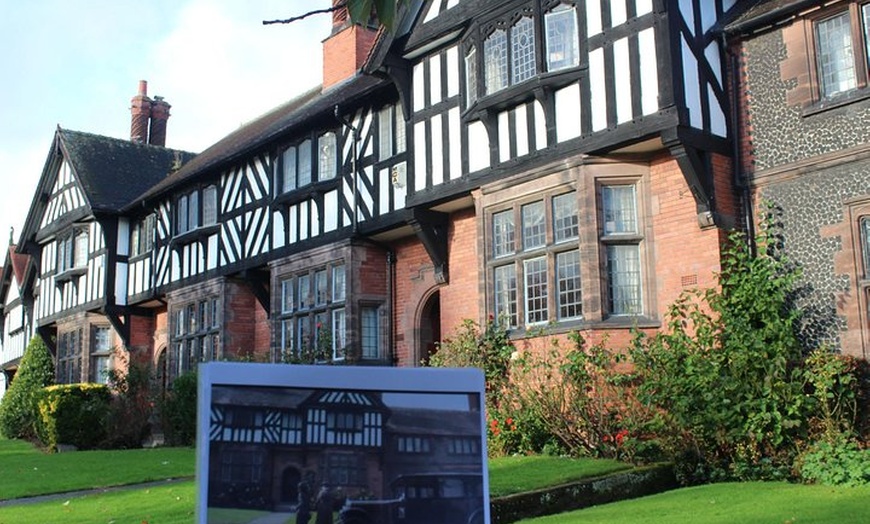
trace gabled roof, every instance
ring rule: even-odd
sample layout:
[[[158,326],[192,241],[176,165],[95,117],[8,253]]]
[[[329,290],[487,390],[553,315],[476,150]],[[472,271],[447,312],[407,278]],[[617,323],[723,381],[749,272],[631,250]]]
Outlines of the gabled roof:
[[[171,173],[176,162],[185,163],[195,157],[192,153],[86,133],[58,128],[58,134],[60,145],[73,169],[93,211],[119,212],[139,195],[164,179]]]
[[[381,87],[389,84],[386,80],[359,74],[348,80],[321,92],[321,88],[317,87],[279,106],[231,133],[202,152],[179,170],[139,196],[133,204],[156,198],[185,183],[196,179],[204,174],[225,168],[251,154],[265,149],[273,145],[278,140],[290,134],[311,129],[317,119],[334,119],[333,110],[336,105],[343,105],[350,101],[355,104],[364,99],[365,95]]]
[[[19,244],[26,253],[28,243],[39,231],[42,217],[56,178],[62,155],[69,163],[76,180],[91,213],[100,212],[117,214],[140,194],[166,177],[178,162],[185,162],[195,157],[193,153],[82,132],[63,129],[58,126],[22,231]]]
[[[9,245],[7,266],[11,265],[14,276],[18,285],[21,286],[24,281],[25,275],[30,258],[28,255],[21,254],[17,253],[15,245]]]
[[[822,4],[822,0],[744,0],[735,6],[739,11],[736,17],[726,24],[725,29],[727,33],[741,34],[751,32],[761,28],[783,22],[809,8],[816,7]]]
[[[15,244],[9,246],[5,259],[4,265],[0,270],[0,310],[1,312],[6,302],[8,292],[11,286],[15,284],[19,288],[23,288],[30,259],[29,256],[17,253]]]

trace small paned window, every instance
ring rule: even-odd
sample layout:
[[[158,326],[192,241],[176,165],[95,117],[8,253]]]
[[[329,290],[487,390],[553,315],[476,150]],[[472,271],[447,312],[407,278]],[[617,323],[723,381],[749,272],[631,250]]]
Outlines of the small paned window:
[[[605,245],[606,286],[610,315],[637,315],[642,313],[642,281],[636,194],[635,185],[608,185],[601,188],[603,224],[602,241]]]
[[[73,269],[86,267],[89,255],[89,238],[87,225],[73,228],[63,235],[58,237],[57,242],[57,272],[60,273]]]
[[[579,43],[577,25],[576,8],[562,4],[544,15],[546,35],[546,62],[548,71],[554,71],[579,66]]]
[[[573,319],[582,317],[582,297],[580,267],[580,255],[578,250],[570,250],[556,255],[556,263],[557,304],[559,320]]]
[[[282,155],[283,189],[284,192],[290,191],[296,189],[297,185],[297,150],[295,146],[291,146],[286,149]]]
[[[470,47],[465,56],[465,81],[466,103],[466,107],[473,105],[476,101],[478,97],[478,74],[477,53],[475,47]]]
[[[637,220],[635,186],[630,185],[603,186],[602,191],[604,222],[604,235],[621,234],[632,234],[637,233]]]
[[[516,269],[514,265],[509,265],[501,266],[494,268],[494,296],[495,316],[499,322],[506,322],[508,327],[517,327],[517,288]]]
[[[131,232],[131,256],[134,257],[145,254],[151,251],[153,244],[156,216],[152,214],[146,217],[144,220],[136,222]]]
[[[280,280],[280,309],[276,316],[276,340],[279,352],[272,357],[277,361],[300,361],[312,363],[344,358],[347,344],[347,332],[345,308],[345,265],[338,263],[287,276]]]
[[[203,225],[206,226],[217,224],[217,188],[213,185],[203,188]]]
[[[174,306],[171,317],[173,321],[171,341],[168,366],[171,379],[194,369],[199,362],[214,360],[220,358],[218,303],[218,297],[206,297],[202,299]]]
[[[525,322],[527,325],[544,323],[548,321],[548,292],[547,257],[539,257],[524,261],[524,272],[525,280],[524,284],[525,306],[526,315]]]
[[[189,194],[188,213],[189,216],[188,223],[189,230],[196,229],[199,225],[199,195],[198,191],[194,191]]]
[[[430,438],[425,437],[399,436],[397,439],[397,451],[400,453],[429,453],[431,449]]]
[[[344,265],[338,265],[333,267],[332,272],[332,302],[340,302],[345,300],[346,292],[346,274]]]
[[[388,106],[378,112],[379,144],[379,159],[385,159],[393,155],[393,130],[392,107]]]
[[[188,197],[184,195],[179,197],[177,201],[176,226],[176,233],[181,234],[185,233],[189,230],[188,221]]]
[[[511,46],[512,54],[511,58],[512,70],[512,84],[517,84],[533,77],[537,73],[536,66],[535,43],[534,25],[532,17],[521,17],[514,25],[511,30]]]
[[[861,244],[863,264],[863,274],[865,279],[870,280],[870,217],[863,217],[860,222],[860,228]]]
[[[552,204],[554,239],[557,243],[578,238],[579,232],[579,223],[578,216],[577,197],[575,192],[571,192],[553,197]]]
[[[336,174],[337,159],[336,142],[336,135],[332,132],[327,132],[318,139],[319,161],[318,171],[319,180],[327,180],[335,178]]]
[[[297,182],[297,187],[301,187],[310,184],[312,180],[312,143],[310,139],[302,142],[298,147],[298,159]]]
[[[870,50],[870,4],[853,2],[844,9],[822,17],[813,21],[813,31],[815,50],[816,72],[820,99],[830,99],[867,85],[868,71],[868,60]]]
[[[315,290],[315,306],[321,306],[326,304],[327,300],[328,287],[327,284],[327,274],[326,270],[322,270],[314,272]]]
[[[111,349],[111,333],[109,327],[95,327],[94,329],[93,352],[109,352]]]
[[[345,357],[346,345],[346,317],[344,308],[340,308],[332,311],[332,358],[336,360],[342,359]]]
[[[546,235],[545,210],[543,201],[538,201],[522,206],[522,231],[523,249],[527,251],[541,247],[546,244]]]
[[[505,30],[501,29],[496,29],[484,42],[485,81],[487,94],[492,94],[508,86],[508,77],[507,34]]]
[[[493,250],[495,258],[515,253],[515,228],[513,211],[509,210],[493,215]]]
[[[380,357],[380,330],[379,311],[377,307],[366,306],[361,309],[361,355],[363,359],[376,359]]]

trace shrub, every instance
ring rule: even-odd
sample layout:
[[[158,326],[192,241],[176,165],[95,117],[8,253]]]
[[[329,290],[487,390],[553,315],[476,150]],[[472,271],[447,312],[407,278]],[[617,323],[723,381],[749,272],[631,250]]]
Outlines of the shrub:
[[[106,439],[106,419],[111,396],[107,386],[99,384],[69,384],[50,386],[43,389],[38,395],[38,402],[40,418],[37,424],[37,433],[40,440],[49,450],[56,451],[59,444],[73,445],[78,449],[94,449]]]
[[[8,438],[17,438],[30,439],[35,437],[35,425],[39,416],[36,396],[42,388],[53,383],[54,379],[54,366],[52,357],[47,347],[39,336],[35,336],[31,340],[26,349],[21,361],[18,372],[0,404],[0,432]]]
[[[793,329],[798,313],[788,306],[788,298],[798,274],[776,253],[770,226],[761,228],[757,242],[759,253],[754,256],[742,234],[732,234],[724,254],[718,288],[685,294],[668,309],[667,331],[648,337],[638,333],[631,353],[636,367],[642,375],[641,389],[645,402],[660,411],[661,426],[675,429],[666,436],[668,448],[676,459],[684,482],[724,479],[777,479],[789,475],[798,444],[809,434],[807,420],[813,408],[813,399],[804,395],[804,377],[800,368],[802,349]]]
[[[109,408],[108,425],[108,435],[104,447],[126,449],[140,447],[150,432],[150,419],[153,409],[151,390],[152,378],[151,367],[148,362],[132,359],[127,351],[116,349],[114,353],[116,362],[120,363],[120,370],[114,369],[109,372],[109,386],[113,394],[112,401]]]
[[[160,408],[161,420],[167,445],[188,446],[194,445],[196,436],[197,406],[197,375],[192,370],[176,378],[172,383],[171,390],[167,392],[160,402]]]
[[[608,349],[606,336],[602,341],[590,345],[579,332],[571,332],[566,339],[552,338],[547,348],[524,348],[511,363],[512,383],[508,390],[511,404],[520,408],[520,412],[533,413],[562,450],[570,455],[615,458],[632,461],[647,461],[653,447],[643,443],[648,441],[644,427],[653,416],[636,398],[635,375],[629,366],[624,365],[625,353]],[[567,349],[562,346],[566,341],[569,345]]]
[[[842,435],[836,438],[815,443],[799,458],[797,468],[802,479],[806,482],[812,482],[827,485],[837,485],[854,486],[870,484],[870,449],[860,449],[855,439]]]

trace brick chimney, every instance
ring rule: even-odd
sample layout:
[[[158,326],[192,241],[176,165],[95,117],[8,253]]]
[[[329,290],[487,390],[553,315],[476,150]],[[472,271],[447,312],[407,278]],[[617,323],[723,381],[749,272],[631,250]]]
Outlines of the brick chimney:
[[[171,106],[160,96],[155,96],[151,106],[150,127],[148,142],[149,144],[162,147],[165,146],[167,125],[167,121],[170,115],[169,111]]]
[[[147,95],[147,81],[140,79],[139,84],[138,94],[131,99],[131,141],[139,143],[147,143],[152,104],[150,99]]]
[[[332,12],[333,25],[331,35],[323,41],[323,73],[322,86],[324,90],[354,76],[363,65],[375,41],[377,34],[376,24],[359,25],[351,23],[346,6]],[[333,0],[333,8],[344,2],[342,0]]]

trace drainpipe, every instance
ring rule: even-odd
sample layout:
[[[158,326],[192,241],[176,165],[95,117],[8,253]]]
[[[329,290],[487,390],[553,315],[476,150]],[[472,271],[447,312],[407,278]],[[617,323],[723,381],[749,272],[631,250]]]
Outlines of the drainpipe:
[[[739,56],[732,51],[724,31],[720,33],[721,43],[727,56],[730,69],[730,93],[732,132],[732,167],[733,183],[740,193],[740,204],[743,210],[744,229],[747,236],[747,240],[752,256],[756,256],[755,229],[755,218],[754,218],[752,197],[749,185],[743,172],[743,157],[738,134],[741,128],[741,118],[739,89],[740,85],[739,78],[741,74]]]
[[[360,136],[359,129],[340,115],[339,106],[335,104],[334,111],[334,116],[345,128],[351,130],[353,146],[351,161],[353,201],[352,210],[352,234],[355,238],[358,232],[358,214],[357,210],[358,202],[358,177],[357,168],[358,144]]]
[[[388,324],[388,362],[393,366],[397,365],[397,357],[395,349],[395,329],[394,325],[395,321],[394,317],[396,294],[395,290],[396,274],[396,254],[391,248],[387,253],[387,268],[388,272],[387,281],[388,288],[387,292],[388,300],[387,308]]]

